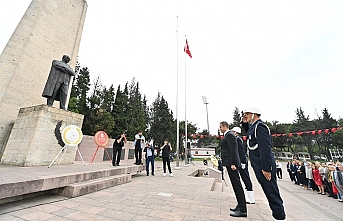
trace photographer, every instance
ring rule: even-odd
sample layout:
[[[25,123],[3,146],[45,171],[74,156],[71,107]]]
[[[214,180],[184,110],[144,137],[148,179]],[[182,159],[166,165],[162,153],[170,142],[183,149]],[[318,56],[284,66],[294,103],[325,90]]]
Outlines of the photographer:
[[[123,132],[122,134],[117,136],[114,141],[113,146],[113,154],[112,165],[115,166],[120,166],[120,161],[122,148],[127,141],[125,133]]]
[[[135,149],[135,154],[136,162],[133,164],[140,165],[142,164],[142,150],[144,147],[145,138],[142,134],[142,131],[139,131],[138,134],[135,135],[135,139],[134,143]]]
[[[170,152],[172,149],[171,145],[166,138],[164,141],[164,145],[160,148],[162,152],[163,168],[164,172],[163,176],[166,176],[166,164],[168,165],[168,169],[170,174],[170,177],[173,177],[172,170],[171,172],[170,159]]]
[[[149,165],[151,162],[151,175],[154,176],[154,149],[152,145],[150,145],[147,141],[146,144],[144,151],[146,153],[145,158],[146,156],[146,171],[148,177],[149,175]]]

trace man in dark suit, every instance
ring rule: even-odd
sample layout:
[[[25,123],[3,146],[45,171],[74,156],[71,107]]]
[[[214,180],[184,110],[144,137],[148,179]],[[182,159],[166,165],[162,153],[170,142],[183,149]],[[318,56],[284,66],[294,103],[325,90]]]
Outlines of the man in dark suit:
[[[229,131],[229,127],[227,121],[222,121],[220,124],[220,130],[224,135],[221,145],[221,156],[223,165],[227,168],[228,173],[233,189],[235,193],[238,205],[234,208],[230,208],[231,211],[233,211],[229,216],[238,217],[247,217],[247,213],[246,202],[243,188],[240,179],[238,169],[241,165],[240,159],[239,158],[237,144],[235,136]]]
[[[277,220],[285,220],[286,218],[282,198],[281,198],[276,178],[276,166],[274,157],[272,153],[271,134],[268,126],[260,119],[261,113],[258,108],[248,108],[244,113],[242,121],[242,125],[246,132],[248,138],[247,143],[249,150],[249,154],[252,167],[255,173],[256,177],[262,188],[268,200],[270,209],[272,210],[272,216]]]
[[[241,133],[241,128],[239,127],[235,127],[231,129],[231,130],[236,137],[238,150],[239,156],[241,162],[241,166],[239,169],[239,173],[245,185],[246,191],[246,200],[247,204],[255,204],[253,188],[248,169],[248,160],[246,155],[246,151],[243,145],[243,141],[241,137],[239,136]]]

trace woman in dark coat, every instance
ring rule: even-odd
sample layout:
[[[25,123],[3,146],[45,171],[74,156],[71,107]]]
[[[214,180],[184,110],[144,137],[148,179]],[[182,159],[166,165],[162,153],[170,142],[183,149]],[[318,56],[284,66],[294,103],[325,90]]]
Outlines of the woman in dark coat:
[[[299,178],[300,184],[304,185],[302,186],[307,186],[306,177],[305,167],[303,163],[303,161],[302,163],[300,160],[299,165],[300,163],[299,168],[300,166],[299,171]]]

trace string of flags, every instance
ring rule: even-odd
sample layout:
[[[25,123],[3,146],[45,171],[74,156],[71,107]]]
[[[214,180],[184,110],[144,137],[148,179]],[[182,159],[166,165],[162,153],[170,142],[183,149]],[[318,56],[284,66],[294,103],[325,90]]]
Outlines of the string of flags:
[[[281,134],[273,134],[270,136],[275,137],[284,137],[288,136],[289,137],[293,137],[305,135],[317,135],[333,133],[337,132],[339,130],[343,129],[343,127],[341,126],[339,127],[330,128],[324,129],[314,130],[298,132],[285,133]],[[222,139],[224,137],[221,135],[213,135],[195,134],[191,134],[189,135],[195,139],[213,138],[220,139],[218,138]],[[245,140],[248,138],[246,136],[242,136],[242,139]]]

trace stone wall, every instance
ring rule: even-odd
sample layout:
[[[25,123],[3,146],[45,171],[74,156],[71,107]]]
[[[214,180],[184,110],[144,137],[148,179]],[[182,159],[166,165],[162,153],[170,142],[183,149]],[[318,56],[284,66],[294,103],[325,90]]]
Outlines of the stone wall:
[[[76,62],[87,8],[87,4],[85,0],[33,0],[19,23],[0,56],[0,159],[4,150],[11,131],[11,127],[16,119],[19,109],[23,107],[33,106],[41,104],[46,104],[46,99],[41,96],[45,84],[51,67],[52,60],[61,60],[63,54],[68,54],[71,58],[70,66],[74,69]],[[54,106],[58,107],[59,103],[55,102]]]
[[[86,163],[90,162],[95,152],[96,152],[93,162],[98,162],[109,161],[107,154],[105,151],[105,148],[108,152],[111,159],[112,157],[113,149],[113,145],[114,139],[109,139],[109,141],[106,147],[104,148],[98,148],[98,150],[96,153],[97,146],[96,142],[95,144],[94,136],[83,135],[83,140],[82,140],[78,147],[82,156],[82,157]],[[122,150],[121,163],[132,163],[132,165],[135,161],[134,154],[134,149],[133,142],[131,141],[127,141]],[[77,161],[81,161],[81,159],[78,153],[76,153],[75,160]],[[144,153],[142,156],[144,157]]]

